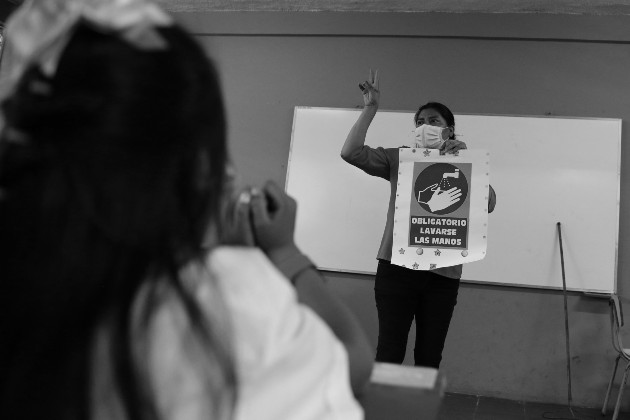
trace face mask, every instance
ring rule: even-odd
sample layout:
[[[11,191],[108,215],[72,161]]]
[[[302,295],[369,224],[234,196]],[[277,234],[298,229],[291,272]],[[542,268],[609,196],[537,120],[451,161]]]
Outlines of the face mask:
[[[442,137],[446,137],[446,133],[443,133],[446,128],[439,127],[423,124],[416,128],[415,130],[414,147],[418,148],[422,148],[439,149],[445,141]]]

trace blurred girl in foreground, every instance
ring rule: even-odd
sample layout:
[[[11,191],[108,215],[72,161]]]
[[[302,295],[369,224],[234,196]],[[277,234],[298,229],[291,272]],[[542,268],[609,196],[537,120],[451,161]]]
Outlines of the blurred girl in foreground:
[[[363,412],[351,393],[360,394],[371,372],[371,351],[354,318],[325,287],[313,264],[293,245],[295,202],[272,183],[233,204],[226,174],[227,150],[223,103],[217,73],[198,45],[155,4],[141,0],[89,1],[26,1],[8,22],[6,34],[15,54],[12,70],[15,85],[1,106],[6,124],[0,142],[0,338],[0,418],[17,419],[360,419]]]

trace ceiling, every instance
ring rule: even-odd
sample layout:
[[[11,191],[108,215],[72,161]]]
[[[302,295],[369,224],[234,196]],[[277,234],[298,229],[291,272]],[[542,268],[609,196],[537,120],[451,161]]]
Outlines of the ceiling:
[[[558,14],[609,15],[630,15],[630,0],[155,0],[171,12],[246,11],[293,11],[388,12],[434,12],[457,13],[535,13]],[[23,0],[0,0],[0,22],[5,21],[7,17]]]
[[[612,15],[630,15],[630,0],[159,0],[169,11],[180,12],[237,11],[350,11],[381,12],[438,12],[461,13],[536,13],[559,14]]]

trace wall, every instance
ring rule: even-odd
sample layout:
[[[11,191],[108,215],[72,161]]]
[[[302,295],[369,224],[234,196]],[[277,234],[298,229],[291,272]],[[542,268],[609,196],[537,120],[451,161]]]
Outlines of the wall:
[[[339,11],[382,12],[440,12],[463,13],[556,13],[600,15],[629,14],[630,10],[630,1],[624,0],[565,0],[445,0],[292,0],[159,0],[170,10],[180,12],[235,11]],[[20,0],[7,0],[15,2]]]
[[[457,113],[535,115],[617,118],[623,119],[618,289],[625,303],[630,292],[624,281],[630,271],[629,224],[625,217],[629,196],[624,194],[630,175],[626,168],[630,151],[624,144],[628,139],[627,123],[630,119],[630,17],[622,16],[399,13],[218,12],[178,14],[178,18],[191,29],[218,64],[222,77],[228,110],[232,154],[243,184],[259,184],[267,178],[284,185],[294,106],[355,107],[363,104],[357,83],[365,79],[369,68],[378,68],[381,75],[382,109],[413,110],[430,99],[445,102]],[[566,360],[562,293],[555,291],[463,283],[441,366],[448,382],[447,391],[517,399],[559,403],[567,403]],[[574,406],[599,406],[603,399],[614,356],[610,342],[607,300],[571,292],[568,302],[571,338],[572,396]],[[372,276],[326,272],[330,284],[358,315],[375,344],[377,333]],[[594,138],[592,148],[583,153],[605,153]],[[498,190],[497,211],[501,211],[501,194]]]

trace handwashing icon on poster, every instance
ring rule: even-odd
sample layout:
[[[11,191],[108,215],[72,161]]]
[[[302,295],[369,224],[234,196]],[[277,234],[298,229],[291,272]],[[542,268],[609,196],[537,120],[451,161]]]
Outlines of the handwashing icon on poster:
[[[392,263],[409,268],[424,270],[455,265],[479,260],[485,257],[487,245],[487,236],[489,181],[489,153],[483,150],[462,150],[456,155],[440,155],[438,150],[411,148],[400,148],[399,154],[400,159],[394,221],[394,233],[392,255]]]

